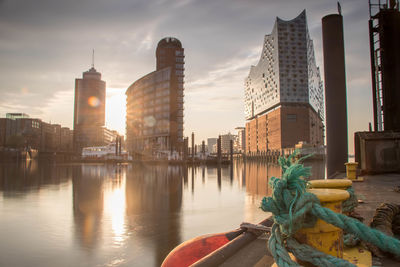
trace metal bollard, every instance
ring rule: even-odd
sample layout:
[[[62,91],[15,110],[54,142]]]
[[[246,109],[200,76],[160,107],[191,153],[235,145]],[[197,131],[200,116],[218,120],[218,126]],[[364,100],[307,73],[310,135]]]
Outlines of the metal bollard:
[[[315,188],[313,189],[322,188],[338,189],[345,190],[352,186],[352,181],[348,179],[322,179],[320,180],[313,180],[309,181],[309,188]],[[349,214],[347,213],[343,213],[347,215]]]
[[[301,243],[307,244],[318,250],[336,257],[343,258],[343,230],[320,219],[318,219],[314,227],[301,229],[296,233],[295,238]],[[350,197],[349,193],[347,191],[338,189],[320,189],[308,189],[308,192],[315,194],[320,201],[322,206],[330,209],[337,213],[341,213],[342,202]]]
[[[352,181],[349,179],[322,179],[318,180],[310,180],[309,183],[309,187],[312,188],[323,188],[340,189],[344,189],[344,190],[352,186]]]
[[[346,169],[346,174],[347,178],[351,180],[355,180],[357,179],[356,175],[356,171],[358,164],[357,162],[347,162],[349,163],[345,163]]]
[[[307,244],[322,252],[339,258],[343,258],[344,251],[343,236],[343,230],[332,225],[320,219],[319,218],[313,228],[301,228],[295,235],[295,237],[300,243]],[[346,191],[341,189],[336,189],[318,188],[316,189],[308,189],[307,191],[316,195],[320,201],[323,207],[328,208],[338,213],[341,213],[342,202],[349,198],[350,194]],[[290,253],[291,258],[303,266],[314,266],[310,263],[304,262],[297,259]],[[277,267],[276,262],[271,266]]]

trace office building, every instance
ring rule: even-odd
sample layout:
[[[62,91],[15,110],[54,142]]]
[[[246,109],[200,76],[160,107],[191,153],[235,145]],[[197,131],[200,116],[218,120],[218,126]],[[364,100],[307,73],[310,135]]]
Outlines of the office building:
[[[244,127],[236,127],[235,129],[238,131],[237,140],[235,147],[237,152],[243,153],[245,152],[246,138],[246,128]]]
[[[303,141],[315,146],[323,145],[323,133],[324,107],[323,86],[318,68],[315,61],[313,42],[309,35],[305,10],[297,17],[288,21],[277,18],[271,34],[265,35],[261,56],[257,65],[251,67],[250,72],[245,81],[245,117],[247,121],[246,126],[246,153],[253,153],[294,147],[296,143]]]
[[[74,127],[74,150],[78,153],[80,153],[83,147],[98,146],[105,145],[104,139],[105,107],[106,83],[101,80],[101,73],[97,72],[92,63],[92,67],[87,71],[83,73],[82,79],[75,79],[75,86]]]
[[[220,135],[221,141],[221,149],[222,153],[230,153],[231,147],[230,145],[232,140],[232,145],[237,140],[237,136],[230,133],[226,134]]]
[[[170,151],[183,152],[183,142],[184,82],[184,50],[180,41],[176,38],[168,37],[159,41],[156,51],[156,70],[144,76],[133,83],[126,91],[127,101],[126,129],[127,149],[133,155],[153,155],[158,151]]]
[[[219,138],[207,138],[207,144],[208,152],[211,153],[215,153],[218,151],[216,150],[217,140]]]
[[[36,118],[31,118],[26,114],[21,115],[20,113],[7,113],[6,118],[0,118],[0,147],[8,148],[33,149],[42,152],[72,152],[73,144],[73,131],[66,127],[61,127],[61,125],[48,123],[44,122],[40,119]]]
[[[7,113],[6,116],[7,119],[11,119],[13,120],[23,118],[29,118],[29,115],[24,113]]]

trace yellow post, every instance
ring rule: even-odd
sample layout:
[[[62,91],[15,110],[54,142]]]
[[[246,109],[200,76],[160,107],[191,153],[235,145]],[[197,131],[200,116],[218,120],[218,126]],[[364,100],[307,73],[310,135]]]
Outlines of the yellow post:
[[[352,186],[352,181],[348,179],[321,179],[319,180],[310,180],[309,183],[309,188],[315,188],[313,189],[319,188],[323,188],[340,189],[345,190]],[[348,215],[347,213],[344,214]]]
[[[345,163],[346,169],[346,174],[347,178],[351,180],[355,180],[357,179],[356,175],[356,171],[358,164],[357,162],[347,162],[349,163]]]
[[[296,233],[295,238],[301,243],[307,244],[322,252],[336,257],[343,258],[343,230],[320,219],[318,219],[314,227],[301,229]],[[308,192],[315,194],[320,201],[322,206],[330,209],[337,213],[341,213],[341,205],[344,200],[348,199],[350,195],[347,191],[338,189],[308,189]]]
[[[316,249],[330,255],[340,258],[342,258],[360,267],[368,267],[372,266],[372,260],[370,252],[358,247],[347,249],[344,248],[343,239],[343,230],[328,223],[320,219],[319,218],[313,228],[302,228],[295,234],[295,238],[301,243],[310,245]],[[322,206],[330,209],[337,213],[341,213],[342,202],[349,198],[350,194],[346,191],[342,189],[322,188],[312,188],[307,190],[307,191],[316,195],[320,201]],[[346,188],[351,185],[351,181],[346,179],[334,179],[333,181],[325,180],[315,180],[311,181],[311,186],[322,187],[330,186],[337,188]],[[311,264],[297,260],[291,253],[291,257],[302,265],[307,266],[313,266]],[[272,266],[277,267],[276,262]]]
[[[323,188],[340,189],[344,189],[344,190],[352,186],[352,181],[348,179],[322,179],[318,180],[310,180],[309,183],[309,187],[312,188]]]

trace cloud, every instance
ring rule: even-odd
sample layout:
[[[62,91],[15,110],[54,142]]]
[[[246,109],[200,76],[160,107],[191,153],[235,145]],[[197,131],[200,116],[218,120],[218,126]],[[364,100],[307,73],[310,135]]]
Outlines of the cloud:
[[[53,123],[60,124],[65,127],[73,128],[73,120],[74,98],[74,92],[70,90],[66,91],[59,91],[54,94],[52,98],[47,101],[44,106],[40,107],[30,115],[33,117],[38,117],[45,121],[48,121]]]
[[[236,55],[232,58],[226,58],[227,62],[223,62],[218,66],[209,70],[207,74],[200,78],[196,80],[188,81],[187,86],[189,91],[195,90],[199,90],[205,86],[203,85],[213,85],[217,87],[225,83],[233,80],[240,79],[242,84],[247,71],[248,74],[250,64],[255,64],[259,58],[261,51],[260,47],[255,47],[251,48],[247,48],[245,51],[241,51]]]
[[[72,0],[68,1],[54,0],[9,0],[0,2],[0,35],[2,39],[0,46],[0,111],[19,109],[48,118],[52,117],[51,110],[60,104],[56,115],[67,125],[72,125],[72,106],[68,106],[71,101],[62,102],[62,96],[71,99],[74,89],[74,80],[91,66],[91,49],[95,48],[95,68],[102,73],[108,88],[126,88],[137,79],[155,69],[155,50],[159,39],[168,36],[178,37],[185,48],[185,128],[187,132],[196,131],[200,135],[212,132],[203,117],[212,116],[216,123],[211,127],[216,134],[244,124],[243,105],[243,84],[251,66],[258,63],[264,36],[272,31],[276,16],[290,20],[306,9],[310,34],[314,41],[317,63],[323,72],[321,29],[321,18],[327,14],[337,12],[336,1],[328,0],[282,0],[278,1],[266,0],[148,0]],[[368,3],[363,0],[349,0],[342,3],[345,31],[347,73],[349,96],[349,116],[365,124],[371,119],[371,114],[360,114],[355,111],[371,105],[368,39]],[[28,89],[24,94],[22,88]]]

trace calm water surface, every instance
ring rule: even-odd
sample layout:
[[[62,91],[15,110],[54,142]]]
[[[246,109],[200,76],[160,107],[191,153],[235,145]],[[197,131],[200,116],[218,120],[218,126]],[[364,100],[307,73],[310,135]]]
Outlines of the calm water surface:
[[[107,165],[93,164],[59,165],[32,161],[25,164],[0,164],[0,266],[159,266],[170,250],[185,240],[204,234],[228,231],[237,228],[242,221],[259,222],[268,215],[259,209],[261,199],[271,193],[267,185],[269,177],[280,176],[280,168],[273,164],[249,162],[237,162],[231,167],[190,167],[159,165]],[[322,161],[310,162],[313,167],[313,178],[324,178],[324,166]]]

